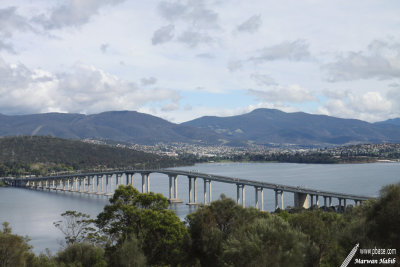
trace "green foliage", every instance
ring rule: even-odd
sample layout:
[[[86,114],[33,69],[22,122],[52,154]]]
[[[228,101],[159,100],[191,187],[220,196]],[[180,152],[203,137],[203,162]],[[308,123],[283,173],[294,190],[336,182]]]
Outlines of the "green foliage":
[[[223,244],[223,260],[226,266],[239,266],[243,267],[250,266],[303,266],[305,259],[304,257],[306,249],[306,236],[300,232],[294,229],[286,222],[278,216],[269,216],[271,217],[257,219],[250,223],[237,228]]]
[[[29,239],[21,236],[12,234],[12,231],[7,222],[4,222],[2,231],[0,233],[0,266],[4,267],[27,266],[27,261],[33,256],[31,251],[31,247],[28,243]]]
[[[134,169],[168,167],[176,165],[189,165],[193,163],[192,161],[179,160],[125,148],[114,147],[106,145],[100,145],[90,144],[77,140],[70,140],[58,138],[41,136],[20,136],[16,137],[8,137],[0,138],[0,177],[10,175],[16,176],[27,175],[45,175],[54,172],[93,169],[120,168],[130,168]]]
[[[366,212],[367,221],[369,221],[369,228],[367,233],[370,238],[375,241],[381,246],[389,248],[400,248],[400,183],[393,185],[388,185],[381,190],[380,197]]]
[[[55,260],[59,265],[57,266],[81,267],[105,267],[108,265],[104,259],[104,251],[103,249],[88,243],[75,243],[71,244],[66,248],[62,251],[59,252],[55,258]]]
[[[117,252],[128,238],[137,237],[149,265],[175,265],[182,260],[184,249],[183,245],[187,236],[187,230],[184,225],[175,214],[174,212],[167,209],[168,205],[167,199],[160,194],[149,193],[147,194],[139,193],[136,189],[131,186],[120,186],[110,200],[110,204],[105,207],[103,212],[98,215],[97,221],[97,225],[109,239],[108,248],[108,256],[113,263],[116,263],[112,253]]]
[[[67,211],[62,214],[63,220],[59,221],[53,223],[55,227],[59,229],[65,236],[66,243],[69,245],[76,243],[80,243],[84,241],[90,241],[95,242],[98,238],[97,232],[94,226],[94,220],[90,219],[89,215],[80,212],[72,211]]]
[[[345,226],[345,222],[341,215],[333,212],[324,212],[320,210],[311,210],[294,214],[289,217],[289,223],[296,229],[298,229],[308,236],[310,243],[310,248],[308,251],[308,260],[313,263],[313,265],[324,266],[328,263],[339,266],[346,256],[347,251],[338,250],[340,234]]]
[[[136,237],[132,236],[130,237],[125,239],[116,251],[114,256],[113,258],[114,260],[113,265],[116,266],[138,267],[147,266],[146,263],[146,258],[143,252],[140,247],[140,243],[138,239]]]
[[[223,249],[222,248],[223,243],[235,229],[244,224],[251,223],[255,218],[269,217],[268,213],[261,212],[253,208],[249,208],[245,209],[238,205],[231,199],[227,198],[223,195],[221,195],[221,199],[213,202],[208,206],[200,206],[197,211],[191,214],[186,217],[186,222],[188,226],[192,241],[192,252],[193,256],[199,259],[202,266],[222,266],[222,261],[221,257]]]
[[[168,207],[167,199],[160,194],[149,193],[144,195],[130,186],[119,186],[110,202],[97,217],[96,224],[107,242],[99,244],[97,238],[91,238],[93,222],[86,214],[70,211],[63,213],[64,220],[54,224],[65,232],[68,245],[55,256],[43,255],[35,256],[32,252],[27,239],[13,234],[7,223],[3,223],[3,229],[0,233],[0,266],[30,266],[34,267],[75,266],[257,266],[339,266],[357,242],[361,248],[399,248],[400,218],[400,183],[383,188],[379,199],[364,202],[360,207],[350,207],[342,214],[317,210],[304,210],[294,214],[283,211],[273,214],[259,211],[253,208],[244,208],[222,195],[220,199],[207,206],[201,206],[193,213],[186,216],[186,227]]]

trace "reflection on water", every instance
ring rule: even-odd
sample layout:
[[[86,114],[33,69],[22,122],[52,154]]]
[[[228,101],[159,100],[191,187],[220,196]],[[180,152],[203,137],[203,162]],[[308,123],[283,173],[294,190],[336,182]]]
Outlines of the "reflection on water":
[[[176,168],[186,170],[194,170],[206,173],[222,175],[254,180],[340,192],[373,196],[378,196],[380,190],[383,185],[400,182],[400,164],[392,163],[357,164],[334,165],[301,164],[279,163],[214,163],[212,164],[199,164],[195,166]],[[10,222],[14,232],[21,235],[29,235],[35,252],[39,253],[50,247],[54,253],[58,250],[63,239],[62,233],[53,226],[53,222],[61,219],[60,214],[68,210],[74,210],[86,213],[94,217],[103,210],[104,205],[108,204],[108,199],[104,196],[57,191],[30,190],[18,188],[0,188],[0,222],[6,221]],[[151,184],[151,191],[161,193],[168,197],[169,176],[154,173],[150,175]],[[236,185],[212,182],[212,195],[215,200],[222,193],[231,198],[236,198]],[[172,204],[170,208],[183,220],[188,213],[194,211],[197,207],[184,204]],[[178,176],[178,197],[187,202],[188,198],[188,179],[183,176]],[[272,190],[264,189],[264,206],[266,210],[272,210],[274,203],[274,194]],[[246,187],[246,206],[254,205],[254,188]],[[203,179],[197,179],[198,201],[203,203]],[[293,205],[293,197],[292,193],[285,193],[284,198],[285,206]],[[141,176],[137,173],[134,177],[134,187],[141,189]]]

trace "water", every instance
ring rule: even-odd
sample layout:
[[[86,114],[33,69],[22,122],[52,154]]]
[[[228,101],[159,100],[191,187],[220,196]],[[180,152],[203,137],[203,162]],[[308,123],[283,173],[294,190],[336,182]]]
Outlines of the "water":
[[[353,164],[333,165],[279,163],[216,163],[214,164],[200,164],[189,167],[182,167],[176,169],[189,170],[254,180],[332,191],[371,196],[379,196],[379,191],[383,185],[400,182],[400,163]],[[48,247],[53,253],[59,249],[63,240],[63,234],[53,226],[53,222],[61,220],[61,214],[67,210],[74,210],[86,213],[94,217],[99,213],[108,202],[107,197],[103,196],[57,191],[30,190],[19,188],[0,188],[0,222],[9,221],[14,233],[21,235],[27,235],[32,239],[30,244],[34,246],[34,253],[41,253]],[[150,175],[150,191],[158,192],[168,196],[169,183],[168,176],[154,173]],[[222,193],[231,198],[236,198],[236,185],[212,182],[212,196],[214,200]],[[178,176],[178,197],[188,202],[188,179],[183,176]],[[183,220],[188,213],[195,210],[195,208],[184,204],[175,204],[170,207]],[[274,191],[264,189],[264,209],[273,211],[274,205]],[[254,188],[246,186],[246,206],[254,206]],[[203,179],[197,179],[197,188],[198,202],[203,202]],[[293,193],[284,193],[284,206],[293,205]],[[134,186],[141,190],[141,178],[138,173],[134,178]],[[335,199],[333,204],[338,203]]]

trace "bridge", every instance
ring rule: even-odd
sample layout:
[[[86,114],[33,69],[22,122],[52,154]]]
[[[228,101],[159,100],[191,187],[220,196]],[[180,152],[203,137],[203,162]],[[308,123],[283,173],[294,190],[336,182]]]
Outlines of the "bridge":
[[[212,182],[219,182],[223,183],[236,184],[237,190],[237,204],[241,205],[245,208],[245,191],[246,187],[254,187],[255,208],[264,210],[264,189],[268,189],[274,191],[275,195],[275,209],[279,208],[284,209],[284,193],[293,193],[294,199],[294,207],[301,208],[320,207],[320,197],[324,198],[324,207],[332,207],[332,198],[338,199],[339,204],[339,208],[345,208],[349,203],[346,201],[352,201],[356,206],[373,197],[319,190],[301,187],[278,184],[204,173],[191,171],[167,169],[150,170],[122,170],[58,175],[42,177],[13,178],[7,177],[2,179],[5,183],[12,186],[38,189],[49,190],[57,190],[111,196],[113,193],[113,183],[117,186],[121,184],[133,186],[134,174],[140,174],[142,179],[142,193],[150,192],[150,174],[155,173],[165,174],[169,179],[169,197],[168,199],[170,203],[182,203],[183,199],[178,199],[178,176],[183,176],[189,179],[188,187],[188,205],[196,205],[200,204],[197,197],[197,179],[202,179],[204,186],[204,198],[203,203],[208,205],[212,200]],[[115,184],[113,179],[116,179]]]

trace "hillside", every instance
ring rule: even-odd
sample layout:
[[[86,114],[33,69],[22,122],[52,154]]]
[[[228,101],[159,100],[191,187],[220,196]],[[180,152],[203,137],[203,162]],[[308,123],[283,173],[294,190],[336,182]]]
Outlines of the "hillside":
[[[154,116],[133,111],[113,111],[90,115],[74,114],[54,113],[12,116],[0,115],[0,136],[32,135],[51,136],[65,138],[84,139],[82,138],[104,139],[136,143],[139,144],[153,144],[161,142],[167,143],[172,142],[181,142],[195,144],[217,144],[229,142],[226,138],[211,131],[202,130],[194,127],[175,124]]]
[[[384,121],[375,123],[378,124],[389,124],[396,125],[400,126],[400,118],[394,118],[396,119],[391,119]]]
[[[323,115],[314,115],[301,112],[287,113],[272,109],[257,109],[249,113],[236,116],[226,117],[205,116],[179,125],[154,116],[133,111],[113,111],[90,115],[54,113],[27,115],[8,116],[0,114],[0,136],[36,135],[75,139],[82,139],[86,138],[134,143],[144,145],[153,145],[159,143],[182,143],[211,146],[216,145],[244,146],[248,144],[275,145],[288,145],[325,146],[367,143],[400,143],[400,126],[397,119],[378,123],[369,123],[361,120],[337,118]]]
[[[283,144],[326,145],[332,144],[337,145],[357,143],[400,143],[400,126],[389,124],[374,124],[363,121],[352,119],[343,119],[321,115],[314,115],[301,112],[291,113],[286,113],[278,110],[270,109],[257,109],[249,113],[241,115],[228,117],[218,117],[210,116],[202,117],[185,123],[182,125],[197,127],[204,130],[211,130],[228,138],[237,138],[249,140],[258,144],[270,144],[274,143]]]
[[[192,162],[185,162],[170,158],[124,148],[120,148],[103,145],[90,144],[75,140],[68,140],[51,137],[31,136],[33,137],[22,136],[18,137],[10,137],[0,138],[0,176],[4,176],[10,174],[18,174],[33,173],[38,175],[56,171],[81,170],[99,168],[103,169],[108,168],[151,168],[168,167],[181,164],[189,164]]]

